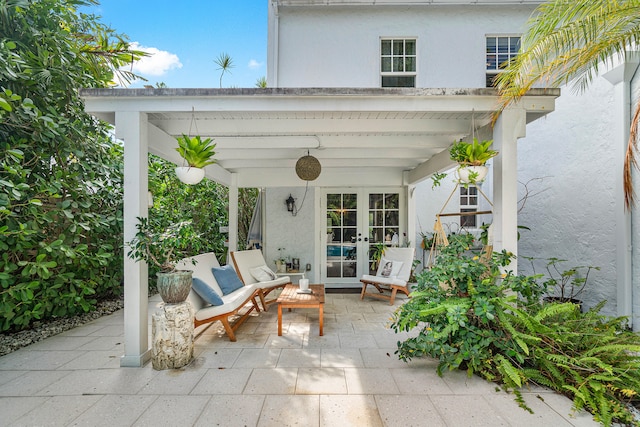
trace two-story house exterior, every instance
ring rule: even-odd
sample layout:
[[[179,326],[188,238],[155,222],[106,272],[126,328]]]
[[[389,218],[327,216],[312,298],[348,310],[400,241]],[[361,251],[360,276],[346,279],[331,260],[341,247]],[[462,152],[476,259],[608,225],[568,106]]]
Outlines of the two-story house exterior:
[[[612,286],[622,255],[618,253],[626,237],[609,238],[612,228],[618,227],[619,207],[610,208],[615,179],[606,175],[606,195],[592,195],[590,188],[599,188],[596,177],[579,177],[565,193],[531,198],[524,210],[518,214],[518,180],[549,176],[549,166],[559,179],[565,174],[554,170],[572,160],[582,140],[571,140],[559,129],[571,121],[573,130],[584,125],[573,109],[574,98],[569,98],[562,116],[554,112],[558,89],[536,89],[500,115],[492,128],[489,124],[497,102],[496,90],[487,87],[502,62],[517,52],[519,36],[539,1],[474,0],[462,1],[445,0],[409,1],[268,0],[267,89],[132,89],[83,91],[88,111],[115,124],[116,135],[125,141],[125,242],[135,233],[136,218],[147,216],[146,152],[151,152],[179,164],[180,160],[173,149],[176,136],[186,132],[191,121],[196,120],[200,135],[217,139],[217,164],[206,168],[207,176],[230,187],[230,250],[237,248],[237,188],[244,187],[263,188],[264,255],[270,264],[280,255],[298,258],[301,266],[311,265],[307,277],[330,288],[359,287],[359,277],[370,270],[370,247],[376,243],[407,239],[415,246],[420,231],[428,231],[452,187],[448,181],[437,191],[432,191],[429,176],[453,167],[447,152],[452,142],[476,135],[492,139],[500,154],[492,160],[492,172],[482,188],[493,201],[494,247],[528,255],[564,257],[577,246],[572,230],[581,223],[569,214],[570,198],[578,192],[588,198],[594,210],[578,207],[594,241],[581,237],[578,264],[606,264],[593,285],[594,295],[609,298],[608,313],[621,312],[619,301],[632,302],[632,282]],[[125,354],[122,366],[138,366],[148,359],[146,312],[146,267],[125,259]],[[592,115],[624,110],[624,87],[601,83],[595,89],[610,98],[607,104],[593,103]],[[308,153],[318,159],[323,168],[319,178],[308,182],[295,175],[296,160]],[[474,209],[477,194],[456,194],[452,209]],[[618,139],[623,138],[625,118],[612,117],[604,128],[615,127]],[[532,232],[518,242],[517,224],[525,219]],[[587,154],[574,169],[602,158],[605,144],[592,159]],[[546,214],[561,202],[568,204],[552,221]],[[297,203],[293,212],[288,212],[285,201],[291,196]],[[560,147],[572,155],[558,156]],[[518,259],[512,268],[527,266]],[[635,316],[640,315],[640,304],[635,304]],[[604,255],[590,262],[593,253]],[[616,165],[602,166],[605,173]],[[610,207],[600,213],[600,203]]]

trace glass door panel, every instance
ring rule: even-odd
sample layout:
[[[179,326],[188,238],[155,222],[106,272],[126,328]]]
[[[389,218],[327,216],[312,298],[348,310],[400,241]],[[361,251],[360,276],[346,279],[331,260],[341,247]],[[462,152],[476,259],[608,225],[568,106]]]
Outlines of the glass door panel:
[[[326,279],[358,278],[356,236],[358,228],[358,197],[357,193],[328,193],[326,197],[327,203],[326,215],[327,221],[327,229],[325,275]]]
[[[405,230],[403,205],[404,201],[400,188],[375,191],[368,189],[335,189],[325,189],[323,196],[324,214],[323,242],[321,259],[322,265],[321,278],[326,285],[338,287],[349,286],[356,287],[361,286],[359,280],[363,274],[376,274],[376,269],[373,260],[377,245],[389,246],[400,241],[400,233]]]

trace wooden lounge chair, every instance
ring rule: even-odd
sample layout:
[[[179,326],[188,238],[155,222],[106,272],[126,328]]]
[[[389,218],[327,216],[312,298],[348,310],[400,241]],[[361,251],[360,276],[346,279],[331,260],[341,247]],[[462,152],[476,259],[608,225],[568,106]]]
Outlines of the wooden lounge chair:
[[[264,310],[268,311],[268,305],[273,303],[277,299],[266,300],[267,295],[278,288],[282,288],[291,283],[290,276],[277,277],[270,280],[258,280],[252,273],[252,269],[264,266],[267,266],[261,251],[257,249],[249,250],[231,252],[232,261],[238,275],[246,286],[251,285],[255,286],[262,305]]]
[[[194,326],[197,327],[204,324],[214,322],[219,320],[224,327],[230,341],[236,342],[235,331],[248,317],[254,309],[259,312],[260,310],[256,300],[256,287],[252,285],[242,287],[226,295],[223,294],[212,272],[212,268],[220,266],[214,253],[206,253],[182,260],[175,265],[177,269],[193,271],[193,278],[199,278],[212,288],[222,299],[223,305],[209,305],[192,287],[187,300],[194,306],[195,313]],[[229,318],[235,315],[239,316],[232,325]],[[197,261],[195,265],[191,262],[191,258]]]
[[[397,292],[405,293],[408,296],[410,292],[408,281],[413,267],[413,261],[415,250],[414,248],[387,248],[384,252],[378,266],[377,272],[375,276],[369,275],[363,275],[360,281],[363,283],[361,294],[361,299],[364,299],[365,295],[376,298],[390,300],[390,306],[394,304]],[[367,292],[367,286],[374,286],[378,292]],[[390,292],[389,296],[386,292]]]

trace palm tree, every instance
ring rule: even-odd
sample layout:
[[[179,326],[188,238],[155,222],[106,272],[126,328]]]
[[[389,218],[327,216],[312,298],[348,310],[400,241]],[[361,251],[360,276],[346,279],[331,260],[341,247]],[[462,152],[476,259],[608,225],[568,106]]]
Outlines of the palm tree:
[[[496,86],[499,90],[502,99],[500,111],[523,96],[535,85],[556,87],[573,82],[573,87],[579,91],[585,90],[597,75],[600,69],[613,63],[614,59],[626,59],[628,48],[638,46],[640,39],[640,0],[551,0],[538,7],[528,24],[528,28],[521,40],[521,51],[496,78]],[[625,160],[623,175],[626,209],[630,210],[636,202],[631,177],[631,167],[638,167],[637,155],[638,145],[638,126],[640,119],[640,101],[635,108]]]
[[[229,72],[230,74],[230,69],[234,67],[233,61],[231,57],[226,53],[222,53],[214,60],[215,64],[219,66],[217,69],[222,71],[220,77],[220,88],[222,88],[222,79],[225,72]]]

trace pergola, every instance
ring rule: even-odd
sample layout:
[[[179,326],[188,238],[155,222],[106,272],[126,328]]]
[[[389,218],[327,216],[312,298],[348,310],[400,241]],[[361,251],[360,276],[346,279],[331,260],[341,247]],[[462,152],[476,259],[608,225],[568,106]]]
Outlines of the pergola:
[[[493,147],[501,153],[493,160],[494,190],[494,248],[517,253],[517,139],[525,136],[526,124],[552,112],[559,89],[533,89],[515,105],[503,111],[491,127],[492,116],[497,107],[497,95],[495,89],[336,88],[195,89],[82,89],[81,95],[85,101],[86,111],[114,125],[117,138],[124,140],[124,241],[130,241],[135,233],[136,217],[147,217],[148,152],[180,165],[182,161],[175,149],[175,137],[184,134],[215,138],[217,164],[206,167],[206,176],[229,187],[229,244],[231,251],[237,247],[237,207],[238,187],[288,187],[306,185],[295,174],[295,162],[308,151],[322,163],[322,175],[310,184],[317,187],[403,186],[408,189],[437,172],[454,167],[447,150],[453,141],[469,138],[472,132],[494,140]],[[147,268],[144,264],[125,258],[125,352],[120,366],[141,366],[149,359],[147,305]],[[415,206],[408,196],[408,235],[415,235]]]

